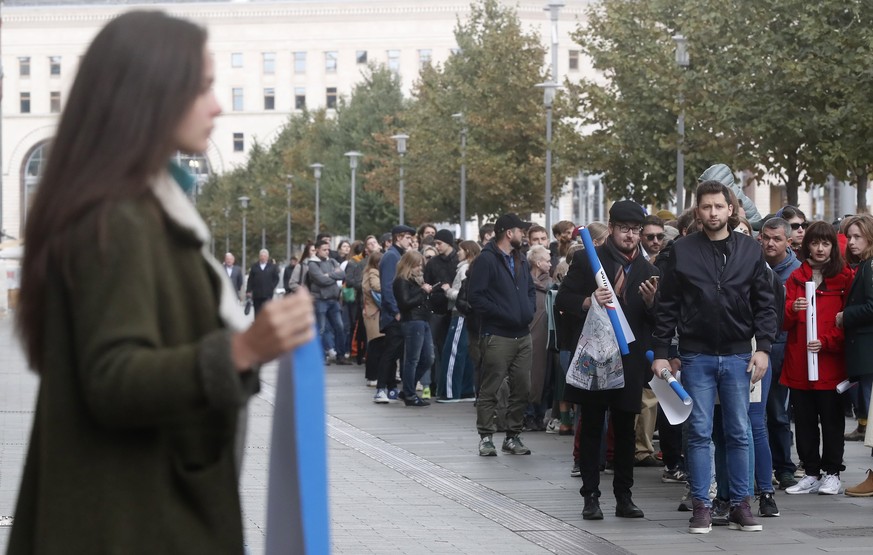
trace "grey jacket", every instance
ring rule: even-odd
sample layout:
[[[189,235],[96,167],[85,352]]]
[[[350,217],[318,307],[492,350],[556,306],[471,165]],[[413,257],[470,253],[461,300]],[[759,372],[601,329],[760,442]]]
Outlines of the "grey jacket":
[[[310,291],[314,298],[326,300],[335,300],[339,299],[340,291],[340,287],[337,282],[345,279],[345,273],[338,262],[331,258],[325,260],[317,259],[310,259],[309,264],[308,280],[310,285]]]

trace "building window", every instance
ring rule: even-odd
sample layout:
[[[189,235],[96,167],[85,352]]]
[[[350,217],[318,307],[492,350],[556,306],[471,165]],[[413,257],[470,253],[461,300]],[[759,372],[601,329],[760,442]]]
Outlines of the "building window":
[[[243,68],[243,53],[231,53],[231,68]]]
[[[325,53],[325,73],[336,73],[337,69],[337,59],[338,55],[337,51],[329,51]]]
[[[400,64],[400,50],[387,50],[388,65],[388,69],[396,73],[399,72]]]
[[[266,75],[270,75],[275,74],[275,70],[276,54],[273,52],[267,52],[263,54],[263,73]]]
[[[50,94],[50,113],[59,113],[61,110],[61,93],[58,91],[52,91]]]
[[[306,52],[294,52],[294,70],[295,74],[306,74]]]
[[[367,64],[368,62],[367,51],[365,50],[358,50],[356,53],[356,63],[359,64]]]
[[[306,88],[295,88],[295,110],[306,110]]]
[[[275,110],[275,88],[264,88],[264,110]]]
[[[31,102],[31,97],[29,92],[20,92],[20,111],[22,114],[31,113],[31,107],[30,100]]]
[[[569,61],[568,66],[569,70],[573,71],[577,71],[579,68],[579,50],[569,50]]]
[[[426,66],[431,64],[432,54],[432,49],[419,49],[418,52],[419,60],[419,64],[420,68],[424,68]]]
[[[233,133],[233,152],[243,152],[244,148],[244,133]]]
[[[19,57],[19,77],[30,77],[30,57]]]
[[[243,88],[232,88],[232,103],[233,111],[243,111],[244,107]]]
[[[337,87],[328,87],[326,90],[326,109],[336,109],[337,99]]]
[[[61,72],[61,56],[49,56],[50,66],[50,76],[60,76]]]

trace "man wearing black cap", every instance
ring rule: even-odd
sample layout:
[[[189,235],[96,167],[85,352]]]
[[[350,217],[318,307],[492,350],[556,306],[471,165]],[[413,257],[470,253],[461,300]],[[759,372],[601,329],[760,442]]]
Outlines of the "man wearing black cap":
[[[386,336],[383,343],[384,349],[378,367],[377,389],[374,399],[375,403],[387,403],[391,400],[397,400],[396,379],[396,372],[397,362],[402,353],[404,341],[400,325],[400,312],[393,291],[393,284],[396,273],[397,265],[401,257],[410,246],[415,230],[409,226],[399,225],[392,228],[392,246],[386,250],[380,262],[380,277],[382,298],[380,316],[380,331]]]
[[[454,279],[458,264],[458,259],[455,247],[455,241],[453,233],[447,229],[440,229],[433,237],[433,244],[438,254],[430,259],[427,263],[424,272],[424,282],[430,284],[433,288],[430,299],[431,307],[433,314],[430,320],[430,326],[435,348],[434,369],[441,368],[441,354],[451,320],[451,313],[445,291],[449,289]],[[436,389],[436,379],[431,382]],[[433,372],[434,379],[440,372]]]
[[[599,460],[603,426],[608,409],[611,417],[614,434],[614,468],[613,491],[616,498],[615,516],[627,518],[642,518],[645,514],[632,502],[632,494],[635,445],[635,417],[639,413],[644,385],[650,377],[645,353],[648,348],[656,288],[657,269],[642,256],[639,246],[642,223],[646,215],[641,206],[631,201],[618,201],[610,208],[607,240],[595,250],[636,339],[629,345],[630,353],[622,358],[625,384],[621,389],[589,391],[566,385],[564,400],[579,404],[580,417],[579,437],[581,458],[579,462],[583,484],[580,492],[584,499],[583,519],[598,520],[604,518],[599,503],[600,491]],[[572,263],[556,297],[555,308],[563,312],[565,322],[573,327],[577,342],[593,298],[602,306],[613,299],[607,288],[599,288],[587,253],[583,250],[575,253]]]
[[[468,283],[468,298],[472,309],[481,320],[481,379],[477,410],[477,427],[480,435],[479,456],[493,456],[497,454],[492,438],[496,431],[497,393],[502,383],[507,380],[510,389],[506,414],[506,437],[502,445],[502,451],[509,454],[526,455],[531,452],[522,442],[519,435],[523,428],[523,417],[528,401],[532,360],[532,344],[529,329],[535,310],[536,294],[527,260],[520,252],[525,231],[532,224],[523,221],[514,213],[502,215],[496,222],[494,239],[487,244],[469,270]]]

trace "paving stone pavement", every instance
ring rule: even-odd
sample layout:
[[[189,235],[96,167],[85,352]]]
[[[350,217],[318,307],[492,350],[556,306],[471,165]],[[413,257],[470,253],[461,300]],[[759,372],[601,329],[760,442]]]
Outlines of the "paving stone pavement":
[[[332,552],[340,554],[394,553],[437,554],[643,553],[647,554],[700,553],[756,554],[869,553],[873,550],[873,498],[775,494],[782,517],[763,520],[764,533],[744,533],[716,527],[708,536],[687,534],[688,514],[676,511],[683,486],[660,483],[660,468],[635,469],[634,501],[647,513],[644,519],[627,520],[614,518],[609,475],[602,476],[604,521],[588,522],[581,520],[580,479],[570,477],[572,438],[542,433],[525,433],[523,439],[534,452],[529,456],[478,457],[473,403],[437,404],[424,408],[407,408],[401,404],[373,405],[371,388],[365,388],[362,366],[327,366],[328,435]],[[12,331],[11,318],[0,318],[0,517],[13,513],[29,433],[38,378],[28,370]],[[241,487],[247,542],[251,554],[263,553],[268,462],[276,365],[267,365],[263,372],[263,392],[250,403],[250,422]],[[846,444],[844,487],[861,481],[873,463],[869,449],[857,442]],[[10,528],[0,523],[0,551],[4,553]],[[847,419],[847,432],[855,426]]]

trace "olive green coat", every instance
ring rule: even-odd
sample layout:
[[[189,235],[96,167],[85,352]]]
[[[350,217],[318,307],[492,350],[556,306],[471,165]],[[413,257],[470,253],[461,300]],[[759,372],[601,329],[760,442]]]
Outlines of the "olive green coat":
[[[53,267],[47,289],[46,348],[31,439],[8,548],[8,554],[149,554],[243,554],[241,513],[233,449],[238,411],[256,385],[257,376],[250,372],[240,377],[230,361],[230,332],[224,328],[217,311],[221,285],[200,251],[201,243],[191,231],[169,220],[153,197],[124,202],[109,211],[102,249],[97,214],[88,214],[70,231],[73,247],[70,288]]]

